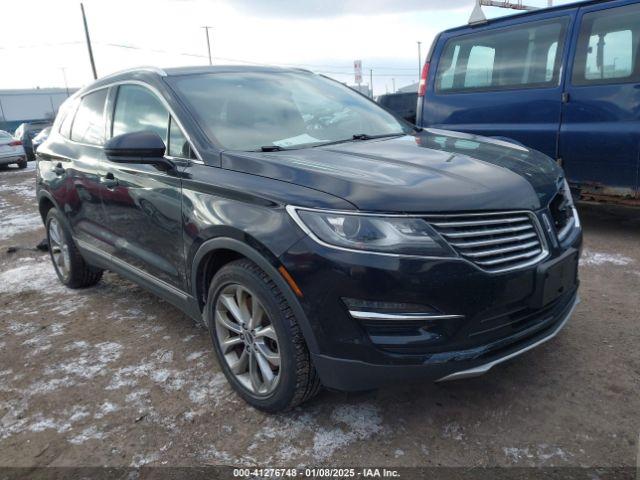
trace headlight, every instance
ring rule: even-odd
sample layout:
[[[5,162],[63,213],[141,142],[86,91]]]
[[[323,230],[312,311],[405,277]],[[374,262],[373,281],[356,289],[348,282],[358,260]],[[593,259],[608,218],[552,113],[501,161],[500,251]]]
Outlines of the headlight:
[[[566,177],[563,181],[562,189],[563,195],[565,198],[568,206],[572,211],[575,224],[574,223],[575,228],[580,228],[580,221],[577,210],[575,206],[569,184],[566,179]]]
[[[392,254],[399,254],[417,256],[452,256],[453,253],[446,243],[436,234],[426,221],[418,217],[392,216],[311,210],[289,206],[287,210],[299,226],[317,242],[331,246],[353,250]]]

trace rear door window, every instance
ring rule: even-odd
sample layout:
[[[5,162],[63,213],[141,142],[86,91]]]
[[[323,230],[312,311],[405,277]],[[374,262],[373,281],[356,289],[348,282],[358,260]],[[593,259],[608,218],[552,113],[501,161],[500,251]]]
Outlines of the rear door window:
[[[567,27],[569,21],[568,16],[556,19],[541,21],[454,37],[447,41],[440,59],[436,79],[436,90],[443,93],[465,91],[512,89],[558,86],[560,80],[561,60]]]
[[[589,13],[583,16],[572,78],[573,84],[582,85],[610,83],[633,82],[640,81],[640,66],[638,62],[640,39],[640,5],[634,5],[615,8]]]
[[[86,95],[82,99],[71,128],[71,140],[79,142],[94,145],[101,145],[104,143],[105,131],[104,108],[108,90],[105,88]]]

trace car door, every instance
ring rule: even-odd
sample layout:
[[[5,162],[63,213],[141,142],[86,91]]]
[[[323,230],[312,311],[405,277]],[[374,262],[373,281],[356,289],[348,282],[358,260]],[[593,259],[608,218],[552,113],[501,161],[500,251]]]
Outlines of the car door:
[[[109,254],[139,275],[143,272],[180,290],[184,290],[184,263],[182,230],[181,183],[179,170],[166,171],[152,165],[142,164],[124,164],[107,161],[102,172],[103,183],[108,186],[102,192],[102,202],[107,217],[108,227],[111,237]],[[130,84],[118,85],[113,91],[111,114],[111,136],[134,132],[147,131],[156,132],[167,144],[170,119],[168,110],[158,94],[142,84]]]
[[[572,25],[574,10],[542,13],[533,19],[529,16],[493,23],[485,27],[471,27],[441,34],[432,54],[431,75],[422,104],[421,125],[476,134],[509,138],[556,158],[557,142],[561,111],[562,79],[561,75],[567,35]]]
[[[579,9],[579,27],[574,36],[573,61],[568,76],[560,137],[560,153],[567,176],[571,182],[580,186],[583,194],[586,198],[606,199],[612,195],[638,199],[638,177],[640,149],[640,3],[620,2],[607,2]]]
[[[106,160],[102,146],[105,141],[105,106],[109,88],[102,88],[86,94],[66,107],[59,132],[63,140],[54,142],[51,148],[41,154],[39,166],[42,177],[46,179],[51,192],[60,208],[68,220],[77,241],[101,250],[107,249],[107,245],[104,233],[105,218],[101,203],[100,194],[101,185],[99,176],[100,164]]]

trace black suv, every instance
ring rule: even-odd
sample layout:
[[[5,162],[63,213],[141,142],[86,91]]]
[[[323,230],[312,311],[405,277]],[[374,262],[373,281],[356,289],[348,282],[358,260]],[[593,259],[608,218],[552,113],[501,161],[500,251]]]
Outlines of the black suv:
[[[254,67],[203,67],[162,70],[138,69],[102,78],[74,95],[63,107],[47,140],[38,150],[38,199],[57,276],[71,289],[98,283],[104,268],[115,271],[144,286],[208,326],[220,365],[231,384],[247,402],[268,412],[287,409],[313,396],[322,385],[343,390],[370,389],[391,381],[442,380],[474,376],[553,337],[564,326],[577,302],[577,268],[582,236],[578,217],[561,169],[545,155],[505,141],[445,131],[416,129],[340,83],[305,71]]]

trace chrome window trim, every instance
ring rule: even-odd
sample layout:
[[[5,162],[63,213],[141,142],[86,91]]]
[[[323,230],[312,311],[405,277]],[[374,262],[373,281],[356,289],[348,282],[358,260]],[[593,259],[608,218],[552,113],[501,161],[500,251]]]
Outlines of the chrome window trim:
[[[184,127],[182,123],[159,90],[147,83],[139,80],[120,80],[84,91],[80,99],[89,94],[102,89],[116,87],[127,84],[138,85],[148,89],[156,96],[167,110],[169,114],[173,117],[189,142],[192,149],[198,158],[196,159],[183,159],[198,164],[205,164],[199,151],[194,146],[191,136]],[[103,148],[103,145],[95,145],[78,142],[62,137],[74,144],[84,146]],[[108,102],[105,102],[105,110],[103,114],[106,122],[106,106]],[[114,104],[114,109],[117,102],[117,98]],[[136,71],[140,69],[134,69],[131,71]]]
[[[388,213],[372,213],[364,211],[359,211],[320,209],[290,205],[286,205],[285,209],[297,225],[313,240],[317,243],[328,248],[354,253],[376,255],[397,258],[411,258],[431,260],[463,261],[483,272],[489,274],[497,274],[525,269],[537,264],[549,256],[550,252],[546,236],[535,213],[531,211],[523,210],[492,212],[442,214],[418,213],[406,214]],[[358,215],[391,218],[419,218],[430,224],[424,217],[454,217],[485,216],[512,214],[526,214],[531,218],[532,224],[540,242],[542,252],[531,260],[518,266],[495,270],[486,270],[458,253],[454,248],[450,247],[455,255],[449,256],[426,256],[390,253],[351,249],[330,244],[320,239],[311,231],[297,214],[297,210],[343,215]],[[448,245],[450,243],[444,240]]]

